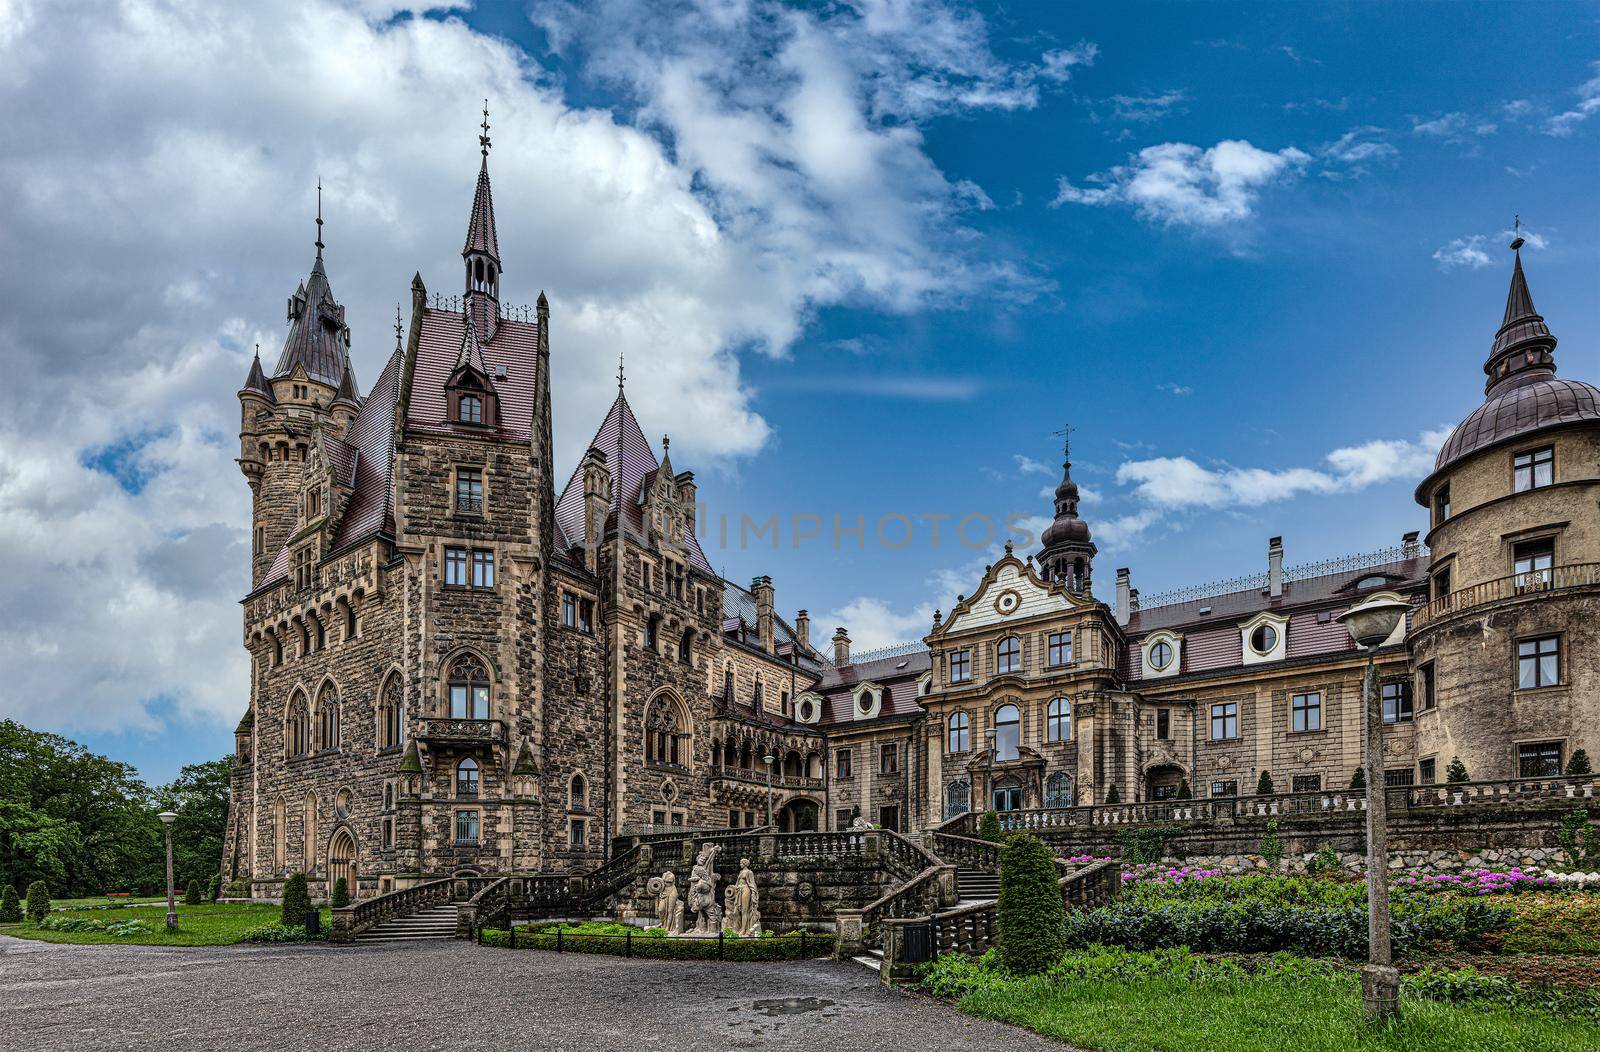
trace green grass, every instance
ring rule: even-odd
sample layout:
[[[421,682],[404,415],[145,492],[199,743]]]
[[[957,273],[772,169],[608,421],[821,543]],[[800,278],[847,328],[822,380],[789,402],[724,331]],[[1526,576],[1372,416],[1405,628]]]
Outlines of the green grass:
[[[158,904],[114,910],[68,910],[53,912],[52,917],[71,916],[103,921],[139,920],[151,928],[151,932],[120,937],[103,931],[68,932],[41,930],[30,923],[0,926],[0,934],[55,943],[193,946],[237,944],[248,929],[280,920],[279,906],[267,904],[206,904],[195,906],[177,905],[179,931],[169,934],[165,928],[166,907],[164,900]],[[328,928],[331,914],[323,908],[323,928]]]
[[[1393,1050],[1397,1052],[1560,1052],[1600,1046],[1600,1026],[1570,1018],[1486,1005],[1447,1004],[1406,996],[1400,1022],[1387,1028],[1369,1028],[1362,1020],[1358,978],[1350,973],[1207,975],[1202,968],[1190,974],[1054,975],[1009,980],[989,974],[956,1001],[962,1011],[1026,1028],[1081,1048],[1115,1052],[1194,1052],[1223,1049],[1233,1052],[1343,1052],[1347,1050]]]
[[[110,906],[151,903],[165,903],[165,895],[158,896],[132,896],[125,898],[110,898],[103,896],[93,896],[64,899],[52,899],[53,909],[69,909],[99,906]],[[177,897],[180,904],[182,897],[181,892]]]

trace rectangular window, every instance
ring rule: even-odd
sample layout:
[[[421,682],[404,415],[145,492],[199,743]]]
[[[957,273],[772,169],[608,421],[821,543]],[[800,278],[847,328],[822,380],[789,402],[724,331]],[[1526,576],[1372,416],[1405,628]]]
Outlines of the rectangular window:
[[[1389,724],[1411,722],[1414,716],[1411,690],[1409,682],[1405,681],[1386,682],[1381,685],[1382,717],[1384,723]]]
[[[588,633],[592,632],[593,604],[591,599],[583,598],[578,601],[577,607],[577,627],[580,632]]]
[[[1008,636],[1000,641],[996,648],[996,674],[1006,674],[1016,672],[1021,669],[1021,650],[1020,641],[1015,637]]]
[[[1422,696],[1422,710],[1426,712],[1435,709],[1437,703],[1435,683],[1435,665],[1430,662],[1419,667],[1419,674]]]
[[[475,810],[458,810],[455,816],[455,839],[457,844],[466,845],[475,845],[479,843],[479,812]]]
[[[1525,778],[1551,777],[1560,775],[1562,770],[1561,742],[1537,742],[1535,743],[1523,743],[1518,746],[1519,764],[1519,776]]]
[[[1451,569],[1447,566],[1434,573],[1431,577],[1431,597],[1436,600],[1441,599],[1449,595],[1452,589]]]
[[[1551,585],[1554,551],[1554,540],[1549,538],[1520,543],[1513,546],[1513,569],[1515,577],[1515,586],[1518,591],[1535,591],[1547,588]]]
[[[880,755],[880,773],[887,775],[898,774],[898,752],[896,743],[886,743],[881,746]]]
[[[1434,525],[1441,524],[1450,517],[1450,490],[1449,485],[1445,484],[1435,491],[1433,501]]]
[[[742,812],[738,810],[730,810],[729,815],[729,824],[730,828],[739,828],[741,823],[741,818]]]
[[[586,845],[587,835],[587,820],[582,818],[569,819],[569,849],[583,849]]]
[[[848,808],[838,808],[835,813],[835,831],[843,831],[848,829],[852,821],[852,810]]]
[[[1434,758],[1429,758],[1418,761],[1418,779],[1421,784],[1431,785],[1436,783],[1436,762]]]
[[[1549,636],[1519,641],[1517,645],[1518,665],[1518,689],[1528,689],[1552,686],[1559,684],[1559,637]]]
[[[879,824],[882,829],[894,832],[900,832],[900,810],[898,806],[889,805],[880,807]]]
[[[1236,780],[1220,780],[1211,782],[1210,793],[1211,797],[1230,797],[1238,795],[1238,784]]]
[[[1513,461],[1514,491],[1519,492],[1553,485],[1553,447],[1545,447],[1540,449],[1516,455]]]
[[[576,610],[577,604],[576,597],[570,593],[562,593],[561,602],[561,622],[564,627],[576,628]]]
[[[1156,714],[1156,737],[1161,740],[1166,740],[1170,738],[1170,711],[1164,708],[1158,710]]]
[[[971,677],[971,667],[970,650],[962,649],[953,652],[950,657],[950,676],[951,682],[956,683],[969,681]]]
[[[1294,775],[1292,779],[1292,792],[1297,793],[1311,793],[1320,792],[1322,787],[1322,776],[1318,774],[1310,774],[1306,775]]]
[[[459,468],[456,476],[455,505],[458,512],[477,514],[484,510],[483,499],[483,478],[481,470],[475,469]]]
[[[1387,770],[1384,773],[1384,783],[1386,787],[1403,787],[1415,785],[1415,772],[1411,768]]]
[[[1072,663],[1072,637],[1071,632],[1056,632],[1048,635],[1048,662],[1051,667],[1060,667]]]
[[[843,749],[836,752],[836,778],[847,779],[851,777],[851,750]]]
[[[390,818],[383,819],[383,848],[391,848],[394,846],[394,820]]]
[[[472,554],[473,562],[473,576],[472,587],[477,588],[493,588],[495,581],[494,552],[490,550],[474,550]]]
[[[1211,740],[1220,740],[1236,738],[1238,733],[1237,703],[1219,703],[1211,705]]]
[[[445,585],[451,587],[467,587],[469,583],[468,573],[469,559],[469,550],[462,548],[445,548]]]
[[[1291,731],[1296,732],[1320,731],[1322,724],[1322,709],[1320,691],[1291,695]]]

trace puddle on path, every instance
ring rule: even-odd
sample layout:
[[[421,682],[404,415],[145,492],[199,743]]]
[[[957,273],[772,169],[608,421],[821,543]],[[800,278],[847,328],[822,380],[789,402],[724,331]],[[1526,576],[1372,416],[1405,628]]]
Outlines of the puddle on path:
[[[771,1017],[796,1015],[820,1010],[833,1006],[835,1002],[827,999],[812,997],[791,997],[787,998],[758,1000],[754,1002],[752,1007],[760,1014]]]

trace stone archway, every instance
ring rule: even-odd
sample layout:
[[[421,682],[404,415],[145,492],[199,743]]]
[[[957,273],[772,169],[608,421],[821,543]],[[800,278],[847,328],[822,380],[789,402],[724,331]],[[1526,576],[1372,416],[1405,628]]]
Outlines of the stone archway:
[[[1184,769],[1174,764],[1166,763],[1153,765],[1145,773],[1144,799],[1148,801],[1159,801],[1176,799],[1181,785],[1185,777]]]
[[[352,901],[357,897],[357,851],[354,839],[347,828],[341,828],[335,833],[330,842],[328,850],[328,875],[330,892],[339,878],[343,877]]]
[[[815,801],[804,798],[797,798],[786,802],[774,816],[774,823],[780,832],[818,832],[820,819],[820,807]]]

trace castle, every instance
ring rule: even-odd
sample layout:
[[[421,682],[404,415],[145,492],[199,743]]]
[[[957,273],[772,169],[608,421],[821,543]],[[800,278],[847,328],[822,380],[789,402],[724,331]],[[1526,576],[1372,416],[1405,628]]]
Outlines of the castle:
[[[270,374],[257,357],[241,390],[240,465],[253,495],[251,592],[243,600],[243,641],[251,656],[248,708],[238,728],[223,876],[272,899],[289,872],[305,871],[320,894],[341,877],[363,898],[440,876],[584,870],[605,861],[613,836],[642,830],[777,826],[785,830],[840,829],[859,821],[915,832],[971,810],[1015,810],[1252,793],[1266,771],[1281,794],[1345,788],[1362,760],[1360,682],[1365,659],[1334,615],[1375,595],[1403,599],[1413,611],[1379,652],[1387,782],[1431,783],[1458,757],[1476,780],[1558,775],[1576,750],[1600,745],[1600,391],[1555,374],[1555,338],[1535,311],[1518,254],[1505,313],[1487,362],[1486,401],[1454,432],[1416,493],[1432,528],[1374,556],[1287,567],[1280,539],[1269,542],[1264,575],[1141,601],[1127,569],[1116,570],[1112,603],[1096,592],[1094,543],[1067,460],[1039,551],[1004,554],[917,643],[853,657],[846,628],[814,644],[808,615],[780,616],[770,577],[740,587],[715,573],[695,536],[696,480],[647,442],[622,389],[559,493],[551,454],[550,307],[542,293],[532,311],[504,305],[485,125],[480,169],[466,229],[463,297],[431,300],[419,274],[386,367],[363,396],[350,366],[350,331],[328,278],[319,226],[312,272],[287,301],[288,337]]]

